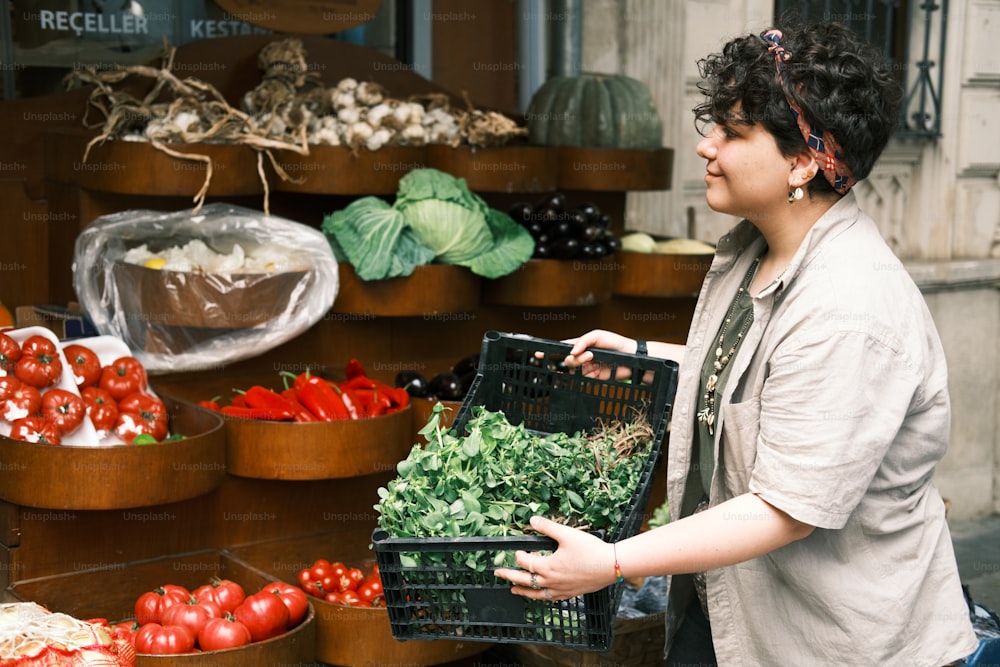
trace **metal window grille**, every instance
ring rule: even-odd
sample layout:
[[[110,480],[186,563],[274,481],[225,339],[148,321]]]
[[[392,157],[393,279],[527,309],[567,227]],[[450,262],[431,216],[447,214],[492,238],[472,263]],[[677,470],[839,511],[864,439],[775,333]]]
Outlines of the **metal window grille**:
[[[935,138],[941,135],[941,98],[945,53],[945,41],[948,0],[775,0],[776,16],[793,15],[803,20],[837,21],[844,24],[881,50],[886,61],[898,74],[904,91],[897,136],[916,138]]]

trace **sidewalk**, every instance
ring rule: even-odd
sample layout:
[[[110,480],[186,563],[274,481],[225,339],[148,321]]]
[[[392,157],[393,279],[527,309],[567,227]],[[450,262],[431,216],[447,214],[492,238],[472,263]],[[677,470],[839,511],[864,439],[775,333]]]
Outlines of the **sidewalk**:
[[[1000,613],[1000,515],[995,514],[981,519],[958,522],[949,522],[958,565],[963,584],[967,585],[974,601]]]

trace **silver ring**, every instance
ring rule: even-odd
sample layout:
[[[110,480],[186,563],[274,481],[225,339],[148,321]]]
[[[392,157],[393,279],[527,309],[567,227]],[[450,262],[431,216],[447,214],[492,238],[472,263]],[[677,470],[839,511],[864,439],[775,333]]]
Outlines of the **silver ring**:
[[[546,587],[544,590],[545,599],[549,601],[553,601],[553,597],[550,590]]]
[[[530,578],[530,587],[534,590],[538,590],[539,586],[537,582],[537,574],[532,571]]]

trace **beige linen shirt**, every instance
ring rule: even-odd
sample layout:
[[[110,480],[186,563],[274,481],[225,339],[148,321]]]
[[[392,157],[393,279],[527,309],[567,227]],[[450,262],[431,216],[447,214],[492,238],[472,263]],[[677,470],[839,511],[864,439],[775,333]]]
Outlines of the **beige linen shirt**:
[[[937,332],[921,293],[881,237],[874,222],[859,210],[853,193],[848,193],[813,226],[782,276],[754,297],[755,320],[732,363],[732,374],[718,401],[712,505],[749,492],[817,529],[808,537],[755,559],[706,573],[713,641],[720,665],[817,667],[823,665],[936,667],[971,654],[978,644],[968,616],[940,495],[932,483],[935,466],[945,453],[949,437],[950,409],[945,360]],[[749,264],[766,248],[763,238],[750,223],[743,221],[721,239],[694,313],[681,374],[673,412],[668,457],[668,497],[674,520],[679,519],[691,464],[700,364]],[[681,611],[686,577],[673,577],[671,612]],[[668,614],[668,637],[672,637],[680,619]]]

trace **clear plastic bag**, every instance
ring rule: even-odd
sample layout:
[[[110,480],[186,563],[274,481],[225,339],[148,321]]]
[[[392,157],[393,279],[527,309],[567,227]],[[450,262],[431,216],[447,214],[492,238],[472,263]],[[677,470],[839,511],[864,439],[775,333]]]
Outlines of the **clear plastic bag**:
[[[305,332],[330,310],[339,289],[337,263],[326,237],[318,230],[297,222],[234,205],[218,203],[206,205],[194,216],[190,210],[174,212],[131,210],[100,217],[83,230],[76,240],[73,267],[73,282],[79,303],[100,333],[121,338],[150,373],[201,370],[259,355]]]

